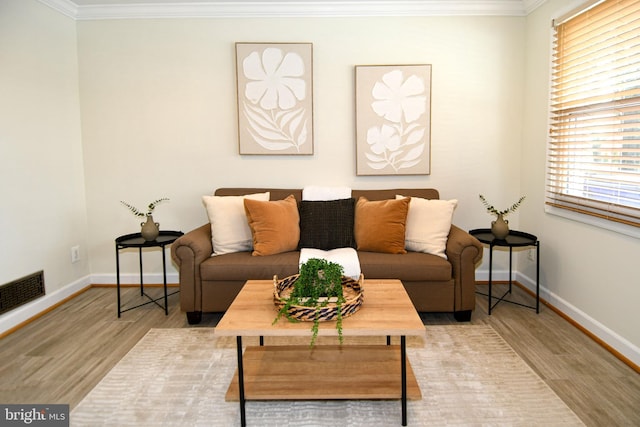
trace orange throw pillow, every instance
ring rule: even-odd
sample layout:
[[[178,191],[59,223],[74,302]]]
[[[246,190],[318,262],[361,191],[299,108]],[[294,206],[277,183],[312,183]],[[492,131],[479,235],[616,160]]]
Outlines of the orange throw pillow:
[[[253,240],[253,256],[260,256],[271,255],[296,250],[300,239],[299,214],[295,196],[291,195],[284,200],[270,201],[261,201],[244,198],[244,205]]]
[[[395,200],[370,201],[361,196],[356,204],[355,213],[354,233],[358,250],[364,251],[400,254],[406,253],[405,242],[406,219],[410,202],[410,198]]]

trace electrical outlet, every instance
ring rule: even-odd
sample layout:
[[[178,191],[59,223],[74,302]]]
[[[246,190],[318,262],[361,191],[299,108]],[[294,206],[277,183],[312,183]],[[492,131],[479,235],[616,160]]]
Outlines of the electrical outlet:
[[[535,261],[535,250],[532,248],[530,248],[528,252],[528,259],[531,261]]]
[[[80,259],[80,246],[75,246],[71,248],[71,262],[74,263],[78,262]]]

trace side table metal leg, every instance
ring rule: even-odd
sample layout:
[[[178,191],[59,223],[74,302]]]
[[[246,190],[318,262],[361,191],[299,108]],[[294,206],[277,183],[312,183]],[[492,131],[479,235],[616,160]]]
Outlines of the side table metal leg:
[[[140,280],[140,295],[142,296],[144,295],[143,274],[143,268],[142,253],[142,249],[140,246],[139,251],[139,260]]]
[[[512,291],[512,255],[513,247],[511,246],[509,246],[509,291],[510,295]]]
[[[237,335],[237,352],[238,374],[239,400],[240,408],[240,412],[241,426],[244,427],[246,426],[245,399],[244,380],[243,364],[242,343],[242,337]]]
[[[539,276],[540,256],[540,241],[536,242],[536,314],[539,314],[539,302],[540,304],[539,290],[540,286],[539,281]]]
[[[489,282],[488,287],[489,285],[488,298],[488,315],[491,315],[492,305],[492,276],[493,254],[493,244],[491,244],[490,247],[489,269]]]
[[[121,292],[120,285],[120,276],[119,255],[119,250],[116,242],[116,265],[117,287],[117,300],[118,310],[117,308],[118,318],[122,317],[121,316],[121,297],[120,290]]]
[[[407,426],[407,382],[406,347],[406,338],[403,334],[401,337],[401,400],[402,422],[402,426]]]
[[[166,262],[165,247],[162,247],[162,253],[163,271],[163,275],[164,297],[164,303],[165,315],[168,315],[168,300],[167,285],[166,266]]]

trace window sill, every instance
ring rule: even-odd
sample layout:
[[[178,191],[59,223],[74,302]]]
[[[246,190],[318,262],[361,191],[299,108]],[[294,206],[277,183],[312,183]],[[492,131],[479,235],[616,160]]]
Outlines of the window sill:
[[[596,227],[618,233],[638,239],[640,239],[640,228],[635,227],[624,224],[611,221],[588,215],[575,212],[565,209],[563,209],[547,205],[545,208],[546,213],[583,223]]]

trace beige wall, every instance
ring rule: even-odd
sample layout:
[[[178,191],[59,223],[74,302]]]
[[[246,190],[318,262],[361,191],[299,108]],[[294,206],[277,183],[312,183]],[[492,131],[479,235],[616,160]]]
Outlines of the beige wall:
[[[123,199],[140,206],[159,196],[171,197],[171,203],[159,206],[155,218],[165,228],[188,230],[207,221],[200,197],[221,186],[250,186],[299,187],[310,184],[347,185],[354,188],[433,187],[441,190],[442,197],[460,199],[455,222],[466,228],[485,226],[491,221],[476,197],[482,192],[497,203],[506,204],[519,196],[519,165],[522,111],[524,18],[472,17],[438,18],[423,18],[122,20],[78,22],[80,78],[92,273],[106,276],[114,272],[113,236],[136,230],[137,222],[117,201]],[[313,43],[315,148],[314,156],[242,156],[238,155],[234,43],[238,41],[284,41]],[[432,63],[432,174],[428,176],[394,177],[355,177],[354,66],[360,64],[411,64]]]
[[[490,17],[191,19],[72,21],[33,0],[0,1],[0,52],[3,56],[0,86],[8,96],[0,97],[3,170],[2,207],[3,254],[0,275],[6,281],[45,267],[48,287],[66,289],[89,274],[92,282],[115,282],[114,237],[139,230],[139,221],[118,203],[122,199],[141,207],[158,196],[172,199],[157,208],[155,217],[164,229],[188,230],[207,221],[199,198],[220,186],[249,186],[300,187],[308,184],[347,185],[357,188],[438,187],[443,197],[460,200],[454,222],[466,229],[488,226],[491,220],[476,197],[482,192],[495,206],[508,206],[522,194],[528,197],[520,210],[509,218],[512,227],[539,235],[542,243],[541,276],[543,295],[640,365],[640,334],[630,316],[640,295],[633,267],[638,253],[638,240],[544,213],[544,171],[545,167],[550,18],[573,2],[566,0],[548,0],[527,17]],[[240,156],[237,149],[234,43],[238,41],[313,42],[314,55],[314,98],[315,152],[314,156]],[[354,65],[432,63],[432,175],[407,177],[355,177],[354,118]],[[523,253],[517,255],[517,279],[532,287],[535,265]],[[158,278],[160,259],[157,253],[144,254],[151,278]],[[135,255],[125,255],[123,270],[133,281],[138,270]],[[83,262],[70,265],[69,248],[77,243],[83,247]],[[504,279],[507,260],[504,253],[497,254],[496,274]],[[486,280],[487,256],[476,277]],[[4,68],[5,57],[13,67]]]
[[[60,298],[72,290],[86,285],[89,273],[86,209],[80,123],[76,37],[76,26],[74,21],[34,0],[2,0],[0,4],[0,251],[0,285],[40,270],[44,270],[47,298]],[[82,260],[71,265],[70,247],[80,244]],[[17,314],[13,312],[0,317],[0,322]]]
[[[523,229],[531,230],[541,239],[541,281],[550,294],[549,299],[571,317],[632,358],[640,366],[640,333],[635,316],[640,295],[640,282],[637,265],[640,254],[640,240],[629,236],[549,214],[544,212],[544,197],[549,71],[551,19],[575,5],[575,1],[555,0],[547,2],[527,17],[525,105],[521,165],[522,192],[528,195],[529,209],[523,209],[520,219]],[[535,278],[532,266],[523,259],[518,270]]]

